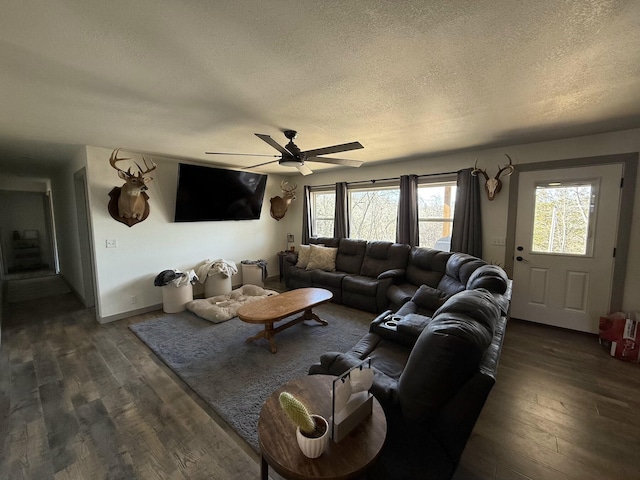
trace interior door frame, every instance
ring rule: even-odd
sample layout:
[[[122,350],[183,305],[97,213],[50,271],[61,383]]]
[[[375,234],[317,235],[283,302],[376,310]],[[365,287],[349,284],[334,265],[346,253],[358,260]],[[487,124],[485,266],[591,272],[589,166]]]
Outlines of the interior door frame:
[[[516,226],[519,180],[519,172],[528,172],[610,164],[623,164],[623,183],[620,196],[620,207],[613,270],[612,287],[609,311],[620,311],[622,307],[624,291],[624,286],[630,242],[630,236],[637,176],[639,152],[628,153],[579,158],[565,159],[534,163],[516,164],[514,173],[510,176],[505,255],[505,270],[511,279],[513,276]]]

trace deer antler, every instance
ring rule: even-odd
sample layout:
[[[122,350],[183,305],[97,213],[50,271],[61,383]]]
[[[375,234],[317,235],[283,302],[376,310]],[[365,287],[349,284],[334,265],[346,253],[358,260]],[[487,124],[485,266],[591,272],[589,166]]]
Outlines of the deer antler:
[[[150,160],[151,164],[151,168],[147,163],[147,159],[142,154],[142,159],[143,159],[146,170],[143,171],[143,170],[137,162],[134,162],[138,168],[140,172],[140,176],[143,176],[148,173],[156,169],[158,167],[157,166],[153,160]]]
[[[123,158],[118,158],[117,156],[120,149],[119,147],[118,149],[114,150],[111,155],[109,161],[111,166],[119,172],[121,172],[124,174],[131,176],[131,169],[130,167],[127,171],[123,170],[116,166],[116,163],[123,160],[129,160],[130,158],[131,157]]]
[[[514,166],[512,165],[512,161],[511,157],[507,154],[504,155],[509,159],[509,163],[503,167],[501,169],[499,166],[499,169],[496,175],[496,179],[500,177],[503,171],[508,170],[510,171],[504,175],[509,176],[514,173]]]
[[[489,178],[486,172],[486,170],[478,169],[477,166],[477,157],[474,164],[474,168],[471,172],[471,175],[476,176],[480,173],[485,177],[485,180],[489,180]]]
[[[285,192],[294,192],[297,187],[297,185],[296,184],[288,185],[288,182],[287,182],[283,180],[281,183],[281,190]]]

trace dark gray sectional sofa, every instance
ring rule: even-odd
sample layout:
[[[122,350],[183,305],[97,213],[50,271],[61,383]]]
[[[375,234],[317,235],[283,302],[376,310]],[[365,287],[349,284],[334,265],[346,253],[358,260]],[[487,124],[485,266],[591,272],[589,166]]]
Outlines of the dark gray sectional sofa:
[[[511,282],[501,268],[467,254],[446,252],[425,248],[411,248],[407,245],[346,239],[316,238],[311,242],[337,248],[335,271],[307,270],[296,266],[296,256],[288,256],[284,273],[286,285],[290,288],[313,286],[332,290],[334,301],[380,314],[370,324],[369,332],[347,352],[327,352],[309,370],[310,374],[339,375],[369,357],[375,374],[371,391],[383,407],[387,420],[387,438],[378,461],[368,473],[370,479],[449,479],[453,476],[467,441],[495,381],[510,306]]]
[[[369,332],[347,352],[328,352],[322,355],[319,363],[310,367],[309,374],[339,375],[368,357],[375,374],[371,391],[383,407],[387,420],[387,437],[380,457],[367,478],[390,480],[423,479],[444,480],[452,477],[477,419],[495,382],[509,311],[511,284],[500,267],[488,265],[486,270],[476,269],[471,275],[468,283],[482,286],[461,291],[450,295],[425,285],[419,287],[413,297],[394,314],[388,309],[371,322]]]
[[[479,288],[479,284],[467,284],[472,274],[479,268],[491,267],[481,259],[466,254],[446,252],[432,249],[411,247],[409,245],[378,241],[369,242],[362,240],[341,238],[318,237],[310,239],[310,243],[337,248],[335,271],[312,270],[296,267],[297,255],[288,255],[283,262],[285,284],[289,288],[314,287],[324,288],[333,292],[333,301],[363,310],[378,313],[390,308],[395,311],[410,299],[421,285],[426,285],[450,295],[469,288]]]

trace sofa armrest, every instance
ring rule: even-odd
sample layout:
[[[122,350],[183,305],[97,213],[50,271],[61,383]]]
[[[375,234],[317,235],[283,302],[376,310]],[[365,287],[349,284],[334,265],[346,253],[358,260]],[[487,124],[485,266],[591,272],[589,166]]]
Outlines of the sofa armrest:
[[[370,332],[374,333],[387,340],[407,346],[412,347],[424,329],[432,318],[416,314],[411,314],[400,316],[396,314],[392,314],[389,309],[373,320],[370,326]]]
[[[406,270],[404,269],[391,269],[383,272],[378,275],[377,278],[379,280],[390,278],[396,279],[397,278],[402,278],[406,275]]]
[[[298,257],[298,253],[296,252],[290,252],[284,256],[284,261],[290,263],[291,265],[295,265],[297,263]]]

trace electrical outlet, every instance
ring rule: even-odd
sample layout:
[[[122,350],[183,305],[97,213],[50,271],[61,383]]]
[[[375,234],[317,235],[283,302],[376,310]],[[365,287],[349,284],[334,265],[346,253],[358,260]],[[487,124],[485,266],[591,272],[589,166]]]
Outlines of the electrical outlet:
[[[117,240],[115,239],[106,239],[106,248],[117,248]]]
[[[137,304],[138,299],[137,296],[134,295],[130,297],[130,302],[133,306],[133,304]]]

